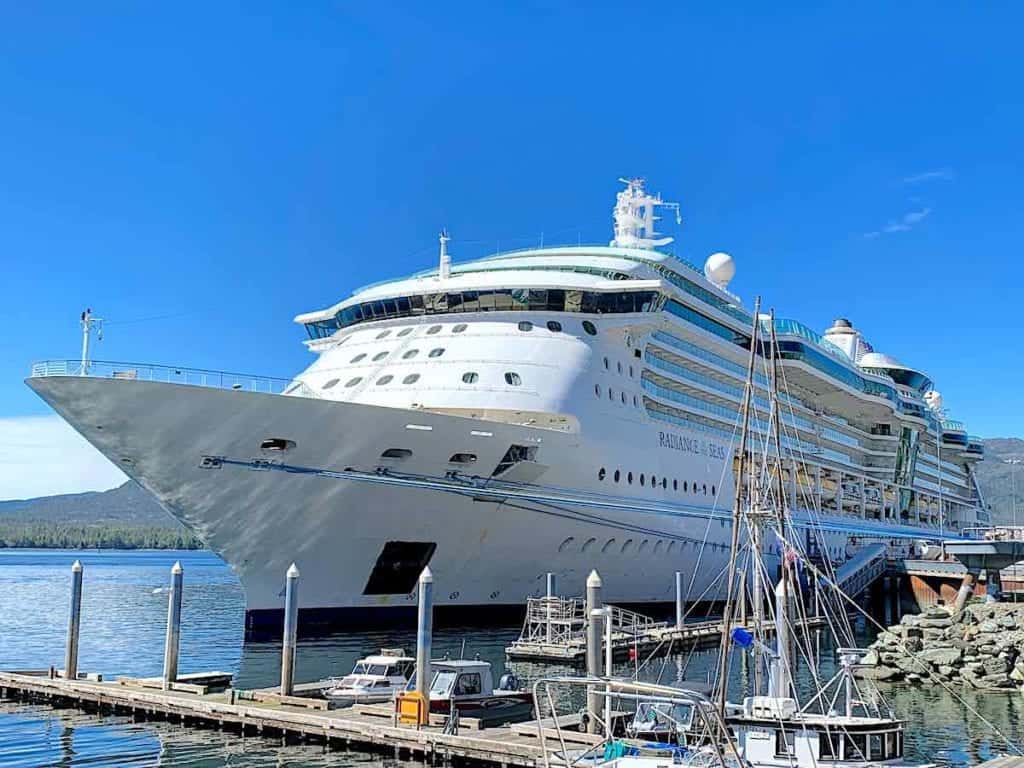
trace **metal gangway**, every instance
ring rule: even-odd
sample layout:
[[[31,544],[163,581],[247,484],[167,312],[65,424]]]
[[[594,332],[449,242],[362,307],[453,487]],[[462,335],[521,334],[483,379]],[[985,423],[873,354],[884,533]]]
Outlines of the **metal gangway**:
[[[836,570],[835,580],[837,585],[843,592],[852,597],[859,595],[885,574],[888,568],[888,549],[886,545],[880,543],[865,546],[858,551],[846,562]]]

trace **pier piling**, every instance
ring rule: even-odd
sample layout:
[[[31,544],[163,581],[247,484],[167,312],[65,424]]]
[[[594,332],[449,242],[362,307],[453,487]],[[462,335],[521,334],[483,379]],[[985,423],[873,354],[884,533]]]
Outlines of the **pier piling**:
[[[420,575],[418,585],[418,605],[416,655],[416,691],[425,697],[428,697],[430,681],[430,661],[432,641],[432,625],[433,607],[432,603],[433,577],[429,567],[425,567]]]
[[[163,672],[163,686],[165,690],[169,689],[169,684],[177,681],[180,638],[180,630],[183,580],[183,569],[180,562],[175,562],[171,569],[171,583],[168,598],[168,609]]]
[[[603,616],[601,592],[602,588],[602,581],[597,571],[593,569],[586,580],[586,601],[585,608],[587,620],[586,631],[586,670],[589,677],[597,677],[601,676],[601,643]],[[589,716],[587,726],[588,733],[595,734],[600,733],[598,720],[602,711],[603,698],[592,687],[588,689],[587,707]]]
[[[676,614],[676,628],[683,628],[685,616],[685,606],[683,580],[684,580],[683,572],[675,571],[675,592]]]
[[[297,639],[298,593],[299,570],[293,561],[286,574],[285,610],[281,669],[280,692],[281,696],[291,696],[294,692],[294,673]]]
[[[546,639],[548,643],[552,643],[552,637],[553,629],[552,625],[553,617],[553,605],[555,594],[555,574],[549,571],[546,575]]]
[[[71,568],[72,575],[70,609],[68,623],[64,673],[65,679],[77,679],[77,672],[83,579],[83,567],[79,560],[75,560]]]

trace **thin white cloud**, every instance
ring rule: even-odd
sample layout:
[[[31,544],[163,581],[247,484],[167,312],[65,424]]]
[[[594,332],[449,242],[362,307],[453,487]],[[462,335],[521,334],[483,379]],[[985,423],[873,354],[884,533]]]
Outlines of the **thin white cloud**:
[[[864,237],[868,239],[873,239],[878,237],[883,234],[888,234],[910,230],[929,216],[932,208],[926,207],[919,210],[909,212],[903,215],[900,219],[891,221],[881,229],[865,233]]]
[[[939,169],[932,170],[904,177],[901,183],[910,185],[924,183],[933,181],[952,180],[955,176],[952,168],[947,167]]]
[[[122,472],[60,418],[55,416],[0,418],[0,500],[22,499],[49,495],[104,490],[118,486],[127,479]]]

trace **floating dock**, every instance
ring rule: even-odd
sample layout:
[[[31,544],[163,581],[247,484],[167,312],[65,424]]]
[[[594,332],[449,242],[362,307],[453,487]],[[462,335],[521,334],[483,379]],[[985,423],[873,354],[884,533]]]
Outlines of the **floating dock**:
[[[19,697],[66,705],[169,720],[186,725],[236,730],[242,734],[269,735],[314,740],[331,747],[373,749],[397,756],[428,760],[456,758],[482,765],[536,767],[545,763],[536,721],[486,728],[478,721],[461,717],[457,733],[445,727],[446,716],[432,716],[429,726],[397,725],[393,706],[367,705],[335,710],[309,708],[316,700],[310,699],[281,702],[251,692],[228,688],[216,690],[194,681],[169,690],[155,690],[150,680],[119,679],[110,683],[93,678],[73,680],[50,676],[51,672],[0,672],[0,696]],[[561,730],[562,737],[584,748],[601,743],[603,737]],[[185,678],[200,682],[209,676],[199,674]],[[565,718],[558,718],[561,729],[573,724]],[[542,723],[554,736],[554,721]]]

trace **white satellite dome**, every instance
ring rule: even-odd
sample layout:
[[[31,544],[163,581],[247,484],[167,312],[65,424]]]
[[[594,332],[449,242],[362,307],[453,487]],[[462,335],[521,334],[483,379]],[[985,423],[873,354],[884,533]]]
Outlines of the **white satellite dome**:
[[[720,288],[724,289],[735,276],[735,264],[733,259],[729,254],[722,252],[717,252],[710,255],[707,259],[704,266],[704,272],[707,279]]]
[[[928,406],[934,411],[942,410],[943,402],[942,396],[938,391],[930,390],[924,394],[923,398]]]

